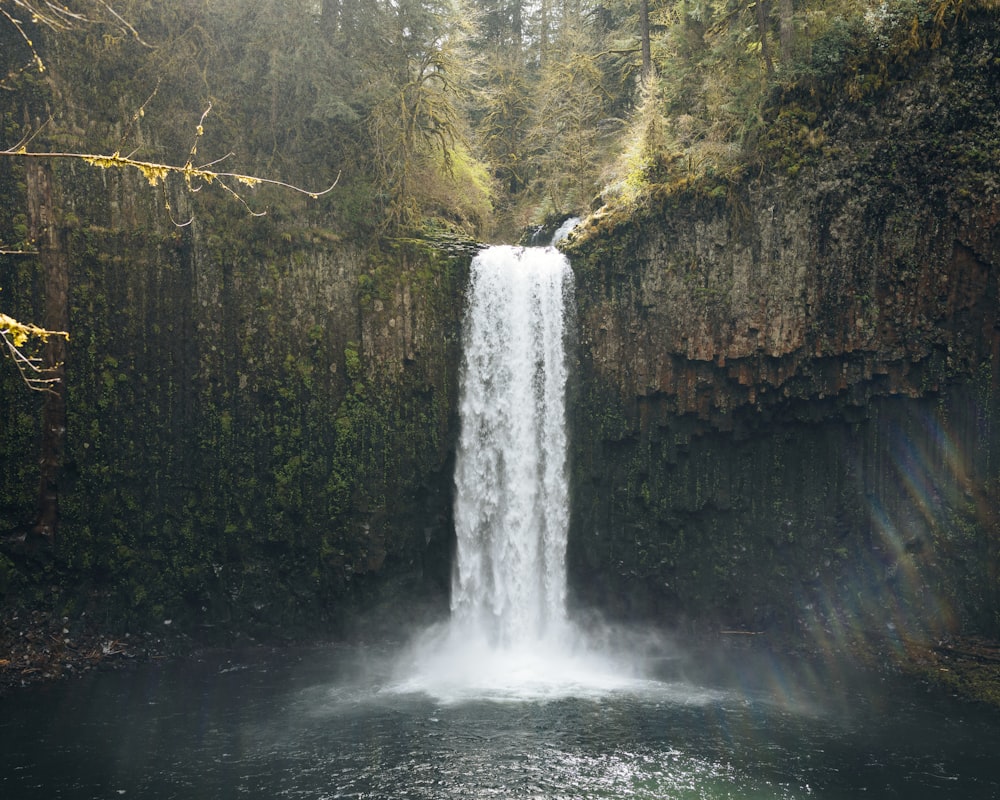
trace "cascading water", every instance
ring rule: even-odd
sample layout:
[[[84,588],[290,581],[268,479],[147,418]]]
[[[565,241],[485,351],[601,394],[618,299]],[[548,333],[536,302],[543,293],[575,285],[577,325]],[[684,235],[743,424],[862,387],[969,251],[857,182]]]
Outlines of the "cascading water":
[[[564,343],[564,317],[573,278],[567,258],[553,248],[520,248],[505,246],[487,249],[473,260],[462,377],[461,434],[457,455],[455,517],[457,549],[452,599],[453,621],[471,636],[482,636],[494,644],[509,648],[560,638],[565,628],[565,553],[568,518],[565,399],[567,371]]]
[[[472,263],[461,378],[461,432],[456,456],[455,491],[456,560],[452,588],[451,618],[446,625],[430,630],[417,643],[397,690],[427,692],[443,699],[477,697],[516,698],[601,693],[628,681],[628,670],[596,654],[567,619],[565,554],[568,528],[567,430],[565,404],[568,368],[565,345],[567,308],[571,308],[573,277],[568,259],[553,247],[495,246],[482,251]],[[567,223],[556,234],[562,239],[572,227]]]

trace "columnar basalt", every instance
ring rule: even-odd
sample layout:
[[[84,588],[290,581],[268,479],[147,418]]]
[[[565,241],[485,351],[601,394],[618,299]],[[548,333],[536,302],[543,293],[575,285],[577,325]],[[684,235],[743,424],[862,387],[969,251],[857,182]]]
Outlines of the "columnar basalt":
[[[578,277],[580,375],[575,417],[576,441],[575,516],[571,548],[578,595],[622,614],[649,614],[669,623],[689,618],[735,626],[816,624],[828,633],[847,618],[857,630],[904,628],[915,634],[959,628],[1000,629],[995,508],[998,471],[997,383],[1000,378],[997,267],[1000,262],[1000,190],[995,173],[1000,75],[988,41],[995,19],[971,25],[959,49],[932,53],[911,79],[885,89],[875,101],[844,105],[816,126],[820,146],[794,174],[768,172],[665,192],[626,216],[613,209],[599,210],[568,246]]]

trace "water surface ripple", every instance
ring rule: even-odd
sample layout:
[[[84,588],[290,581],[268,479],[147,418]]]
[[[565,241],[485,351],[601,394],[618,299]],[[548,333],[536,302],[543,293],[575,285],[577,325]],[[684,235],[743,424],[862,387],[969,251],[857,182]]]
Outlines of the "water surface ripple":
[[[898,686],[882,675],[863,683],[842,672],[815,671],[742,652],[714,660],[700,655],[668,663],[660,672],[604,691],[516,697],[436,697],[399,680],[399,659],[358,647],[221,655],[193,662],[143,666],[132,672],[99,675],[7,696],[0,728],[0,798],[92,798],[434,798],[946,798],[973,800],[1000,797],[995,755],[1000,749],[1000,715]]]

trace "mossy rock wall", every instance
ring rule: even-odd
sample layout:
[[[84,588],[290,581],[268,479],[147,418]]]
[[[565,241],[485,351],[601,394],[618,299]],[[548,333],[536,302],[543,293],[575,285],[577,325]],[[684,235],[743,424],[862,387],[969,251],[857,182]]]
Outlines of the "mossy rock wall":
[[[998,523],[996,400],[986,384],[957,385],[929,399],[874,398],[863,411],[829,408],[830,417],[818,419],[811,404],[797,404],[737,432],[714,429],[689,418],[661,415],[656,398],[641,403],[646,422],[590,439],[576,437],[573,535],[569,551],[576,601],[624,619],[642,619],[701,632],[728,630],[789,632],[803,629],[837,647],[848,643],[838,638],[943,636],[957,631],[995,633],[1000,622],[1000,527]],[[601,419],[577,408],[577,425]]]
[[[60,170],[57,176],[67,217],[61,223],[71,261],[71,342],[67,360],[65,462],[60,489],[61,524],[53,567],[82,585],[69,589],[67,613],[80,612],[85,598],[101,597],[101,611],[122,628],[164,624],[193,634],[296,633],[342,630],[354,612],[373,605],[388,606],[402,620],[446,607],[450,544],[451,452],[461,309],[468,258],[452,258],[418,242],[389,249],[350,243],[318,225],[252,218],[226,199],[172,197],[175,216],[195,222],[176,228],[156,205],[157,195],[127,176]],[[38,401],[7,368],[2,376],[5,399],[0,443],[7,466],[0,477],[0,527],[9,532],[31,524],[37,487]],[[5,309],[23,319],[39,319],[39,294],[30,257],[0,261]]]
[[[578,280],[578,390],[574,406],[574,496],[571,568],[578,602],[595,603],[620,616],[648,616],[669,623],[752,629],[811,626],[827,636],[856,631],[936,633],[952,630],[1000,633],[998,449],[1000,202],[995,166],[1000,160],[1000,62],[994,52],[997,18],[984,14],[947,47],[929,54],[908,79],[818,119],[792,169],[653,191],[636,208],[600,210],[568,245]]]

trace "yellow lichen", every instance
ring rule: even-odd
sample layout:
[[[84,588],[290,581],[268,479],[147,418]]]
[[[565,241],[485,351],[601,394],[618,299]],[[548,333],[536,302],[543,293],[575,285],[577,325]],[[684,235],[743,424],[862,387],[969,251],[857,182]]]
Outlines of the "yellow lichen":
[[[60,336],[69,339],[68,333],[61,331],[52,331],[30,324],[22,323],[0,311],[0,333],[8,338],[15,348],[22,348],[31,337],[36,337],[44,342],[53,336]]]

